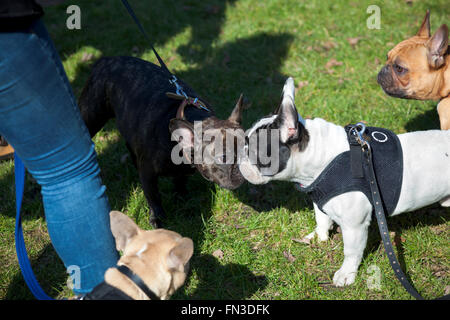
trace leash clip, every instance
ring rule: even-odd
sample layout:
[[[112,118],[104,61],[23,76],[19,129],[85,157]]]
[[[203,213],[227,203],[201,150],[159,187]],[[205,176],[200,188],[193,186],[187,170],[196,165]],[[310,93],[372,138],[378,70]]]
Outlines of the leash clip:
[[[349,133],[355,136],[355,138],[358,143],[363,149],[366,148],[370,151],[370,146],[368,142],[364,139],[363,135],[366,129],[365,123],[359,122],[358,123],[351,127]]]
[[[178,79],[177,79],[175,75],[172,75],[172,79],[169,79],[169,82],[174,85],[175,85],[176,89],[176,94],[184,96],[187,100],[188,98],[188,97],[186,93],[185,93],[183,89],[177,82]]]

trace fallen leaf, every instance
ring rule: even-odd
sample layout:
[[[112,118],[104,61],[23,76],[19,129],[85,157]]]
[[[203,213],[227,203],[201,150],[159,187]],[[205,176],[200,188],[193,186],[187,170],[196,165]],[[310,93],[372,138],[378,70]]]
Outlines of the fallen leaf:
[[[439,270],[437,271],[436,271],[432,273],[435,277],[440,278],[442,278],[446,276],[446,271],[444,270]]]
[[[223,259],[224,255],[223,251],[220,249],[215,250],[212,254],[215,257],[219,259]]]
[[[308,85],[310,83],[307,81],[300,81],[297,86],[297,89],[300,89]]]
[[[335,42],[331,41],[327,41],[322,44],[322,48],[326,50],[327,51],[328,51],[337,47],[337,44]]]
[[[363,37],[351,37],[347,38],[348,43],[354,48],[362,38]]]
[[[252,249],[253,251],[257,251],[261,250],[264,245],[264,243],[260,241],[261,242],[257,242],[253,245]]]
[[[311,243],[311,239],[305,237],[301,239],[295,238],[291,238],[291,240],[297,243],[300,243],[310,245]]]
[[[291,262],[291,263],[295,261],[296,259],[290,252],[284,251],[283,250],[283,254],[286,259],[290,262]]]
[[[325,68],[329,69],[335,66],[339,66],[343,64],[343,62],[337,61],[337,60],[333,58],[331,59],[326,63]]]
[[[326,73],[330,74],[334,73],[334,69],[331,69],[335,66],[339,66],[343,64],[344,63],[336,60],[337,59],[331,58],[325,65]]]

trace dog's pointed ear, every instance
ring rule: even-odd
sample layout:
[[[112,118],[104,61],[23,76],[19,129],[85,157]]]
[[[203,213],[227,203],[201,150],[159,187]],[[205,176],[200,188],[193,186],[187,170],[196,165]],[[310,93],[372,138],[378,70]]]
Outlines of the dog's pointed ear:
[[[445,62],[445,55],[448,49],[448,43],[449,31],[447,25],[443,24],[433,35],[427,42],[427,56],[430,67],[435,68],[440,68]]]
[[[116,245],[116,249],[119,251],[123,251],[131,239],[139,233],[139,227],[133,222],[131,218],[121,212],[117,211],[110,211],[110,219],[111,231],[115,239]]]
[[[172,140],[173,140],[180,144],[183,149],[190,148],[194,146],[194,127],[190,122],[183,119],[175,119],[170,120],[169,126],[169,130],[171,133]]]
[[[243,94],[241,93],[232,112],[229,117],[228,120],[233,122],[237,124],[240,124],[242,119],[242,114],[244,107],[243,98]]]
[[[180,239],[178,244],[170,250],[166,258],[167,267],[171,270],[183,272],[184,271],[184,267],[192,256],[194,248],[193,242],[190,238],[184,237]]]
[[[276,112],[278,116],[277,119],[280,123],[279,127],[280,131],[280,140],[284,143],[290,139],[297,138],[298,134],[298,113],[294,102],[295,90],[294,82],[293,78],[289,77],[286,81],[283,90],[281,103],[279,107]]]
[[[425,37],[429,38],[431,34],[430,33],[430,12],[431,11],[427,10],[425,17],[419,30],[416,35],[417,36],[421,37]]]

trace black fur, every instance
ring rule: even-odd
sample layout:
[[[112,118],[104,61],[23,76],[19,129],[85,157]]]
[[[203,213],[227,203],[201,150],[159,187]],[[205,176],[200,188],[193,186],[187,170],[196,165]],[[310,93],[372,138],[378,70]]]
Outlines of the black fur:
[[[104,126],[109,119],[115,118],[117,127],[124,139],[133,161],[139,173],[139,177],[147,200],[152,212],[149,219],[153,225],[160,226],[165,214],[162,207],[157,182],[159,176],[173,176],[180,182],[186,174],[196,172],[191,166],[185,164],[173,165],[171,158],[171,151],[175,144],[171,139],[169,128],[169,121],[174,118],[181,101],[166,97],[166,92],[175,92],[175,86],[169,82],[169,75],[156,65],[140,59],[131,57],[107,57],[97,61],[79,99],[79,105],[82,117],[92,137]],[[236,165],[219,165],[213,164],[196,166],[203,176],[215,182],[224,187],[232,189],[238,187],[244,180]],[[189,121],[203,121],[211,126],[222,127],[238,126],[216,118],[213,111],[209,112],[190,106],[185,108],[185,118]],[[179,79],[178,83],[182,86],[187,95],[201,99],[186,83]],[[208,109],[212,110],[208,103]]]
[[[273,159],[271,153],[272,149],[271,140],[271,130],[279,130],[282,124],[282,119],[279,115],[273,122],[261,126],[252,133],[257,135],[257,148],[253,152],[258,152],[258,154],[252,156],[257,159],[255,165],[261,173],[266,172],[262,175],[272,176],[284,170],[286,167],[291,154],[291,148],[295,146],[298,148],[298,151],[303,151],[306,147],[309,141],[309,133],[300,121],[297,124],[297,128],[296,135],[284,143],[278,139],[278,150],[275,151],[278,153],[278,167],[274,168],[269,174],[268,169],[272,167],[272,163],[263,163],[260,159],[260,145],[261,139],[265,137],[267,140],[265,144],[267,146],[266,151],[266,156]],[[260,134],[261,130],[265,129],[268,134],[265,136]],[[246,142],[248,145],[248,140]],[[252,150],[248,151],[252,152]]]

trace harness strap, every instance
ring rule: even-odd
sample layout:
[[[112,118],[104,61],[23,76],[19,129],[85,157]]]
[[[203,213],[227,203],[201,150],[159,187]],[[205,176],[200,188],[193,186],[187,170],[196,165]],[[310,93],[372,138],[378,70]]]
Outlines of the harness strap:
[[[382,241],[391,266],[395,275],[402,285],[407,291],[410,294],[415,298],[419,300],[425,300],[415,289],[408,280],[402,270],[399,262],[395,254],[390,238],[382,200],[373,165],[371,148],[368,142],[362,138],[363,132],[358,132],[357,127],[362,125],[357,123],[352,129],[357,130],[356,135],[359,136],[360,149],[365,161],[367,161],[368,166],[367,173],[373,201],[374,211],[373,211],[377,220],[378,225]],[[446,295],[437,299],[449,299],[450,295]],[[364,128],[363,124],[361,128]]]

